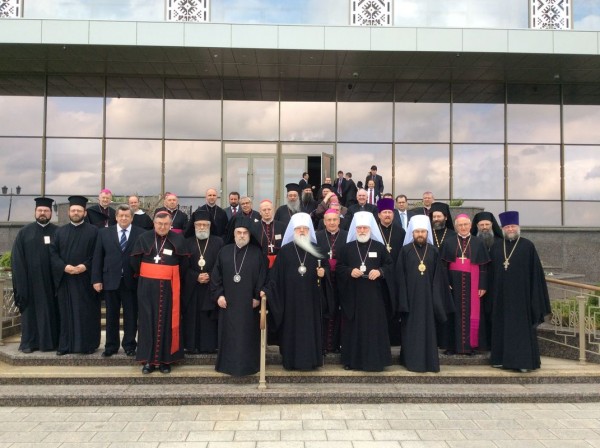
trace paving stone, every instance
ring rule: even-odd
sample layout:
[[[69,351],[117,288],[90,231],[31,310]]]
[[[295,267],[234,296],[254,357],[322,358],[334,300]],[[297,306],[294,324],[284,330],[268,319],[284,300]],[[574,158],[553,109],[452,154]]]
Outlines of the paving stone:
[[[317,441],[321,440],[323,441],[328,440],[327,435],[325,430],[319,430],[316,429],[312,430],[282,430],[280,433],[281,440],[288,441]]]
[[[235,441],[277,441],[281,439],[280,432],[278,431],[235,431],[234,440]]]
[[[143,432],[138,441],[155,441],[159,442],[166,441],[185,441],[187,438],[189,433],[185,431],[146,431],[148,432]]]
[[[364,430],[326,430],[327,440],[349,440],[353,441],[368,440],[373,440],[373,437],[370,431]]]
[[[365,418],[363,411],[359,409],[345,409],[343,410],[326,410],[322,411],[323,419],[330,420],[340,419],[347,420],[359,420]]]
[[[460,419],[462,420],[431,420],[431,422],[436,429],[478,429],[478,426],[471,420],[466,420]]]
[[[346,425],[348,429],[365,429],[369,430],[378,429],[391,429],[388,421],[383,419],[369,419],[365,420],[346,420]]]
[[[281,420],[321,420],[323,417],[321,410],[313,409],[282,409],[281,414]]]
[[[1,412],[0,413],[0,423],[7,422],[15,422],[22,421],[24,418],[28,416],[28,414],[21,413]]]
[[[262,431],[263,430],[303,430],[302,420],[260,420],[258,429]]]
[[[115,414],[106,412],[90,412],[86,413],[84,412],[71,414],[67,417],[62,419],[63,421],[82,422],[109,422],[114,415]],[[117,419],[117,421],[122,421],[122,419]]]
[[[49,434],[49,432],[12,432],[2,431],[0,434],[0,441],[7,443],[21,443],[40,442],[46,438]]]
[[[353,444],[353,448],[401,448],[400,442],[396,441],[354,441]]]
[[[469,440],[494,440],[511,439],[511,436],[506,432],[502,430],[473,430],[467,429],[462,431],[463,435]]]
[[[373,430],[372,432],[373,438],[377,441],[382,441],[391,440],[402,441],[419,440],[419,437],[416,431],[410,430]]]
[[[142,432],[151,431],[169,431],[173,423],[169,422],[157,422],[151,421],[153,422],[128,422],[123,430],[124,431],[134,431],[132,432],[138,431]]]
[[[80,426],[79,431],[88,431],[86,432],[92,431],[96,432],[97,431],[109,431],[107,432],[116,431],[122,431],[128,423],[124,422],[101,422],[94,421],[90,422],[85,422]]]
[[[220,411],[213,412],[205,411],[199,411],[197,415],[196,420],[212,420],[216,421],[231,420],[238,420],[239,412],[235,410],[224,410]]]
[[[447,419],[454,420],[466,420],[481,419],[485,419],[490,418],[488,414],[483,410],[468,410],[458,409],[460,410],[444,411]]]
[[[304,441],[258,441],[256,444],[256,448],[304,448]]]
[[[346,420],[314,420],[302,420],[303,429],[306,430],[329,429],[347,429]]]
[[[453,448],[498,448],[494,441],[486,440],[464,440],[462,441],[449,441],[448,444]]]
[[[207,448],[256,448],[256,442],[246,441],[241,442],[237,441],[233,442],[218,442],[212,441],[208,443]]]
[[[93,442],[129,442],[136,441],[141,438],[142,432],[128,432],[124,431],[122,432],[100,432],[95,434],[91,440]]]
[[[305,448],[353,448],[352,442],[348,441],[305,441]]]
[[[587,428],[592,429],[596,429],[600,428],[600,419],[565,419],[561,420],[561,424],[567,428],[574,429]],[[600,404],[597,405],[600,406]]]
[[[3,444],[4,447],[8,447],[8,446],[12,447],[21,448],[57,448],[63,445],[59,442],[49,443],[47,442],[39,443],[23,442],[21,443],[7,444]]]
[[[508,429],[507,428],[506,433],[514,439],[525,440],[557,439],[556,435],[549,430],[550,429],[543,428],[539,429],[525,429],[521,430],[515,429],[516,430]]]
[[[111,443],[99,442],[66,442],[68,443],[63,443],[59,446],[62,448],[80,448],[78,447],[85,448],[109,448],[110,444]]]
[[[438,440],[442,441],[447,440],[462,440],[466,439],[462,432],[458,430],[417,430],[416,432],[422,440]]]
[[[207,448],[209,442],[203,442],[199,441],[189,442],[160,442],[158,446],[160,448]]]
[[[109,421],[117,421],[122,422],[120,421],[136,422],[134,421],[149,422],[155,420],[156,412],[147,412],[139,411],[141,412],[127,413],[113,414]]]
[[[232,442],[234,439],[234,431],[190,431],[187,441],[227,442]]]
[[[544,446],[541,442],[534,440],[500,440],[494,442],[498,448],[544,448]],[[455,448],[461,448],[459,445]]]
[[[239,421],[246,420],[279,420],[281,417],[281,412],[278,410],[268,410],[264,411],[244,411],[240,412],[238,419]]]
[[[406,415],[404,414],[403,410],[399,409],[367,409],[362,411],[365,419],[371,419],[378,420],[382,419],[391,420],[406,419]]]
[[[159,442],[128,442],[126,441],[122,442],[116,441],[118,442],[111,442],[108,448],[158,448],[160,444]]]
[[[556,428],[560,428],[564,427],[559,420],[555,419],[544,419],[546,418],[538,419],[528,419],[522,419],[517,421],[523,428],[528,429],[543,429]]]
[[[442,441],[401,441],[401,448],[447,448],[450,446],[446,442]]]
[[[63,431],[59,432],[50,432],[47,437],[43,439],[43,442],[58,442],[62,443],[67,442],[89,442],[96,433],[94,432],[80,432]]]
[[[397,429],[401,430],[408,429],[436,429],[433,425],[430,420],[409,420],[387,420],[390,425],[391,429]]]
[[[409,410],[405,410],[404,413],[407,419],[426,420],[438,419],[438,420],[442,419],[446,419],[448,418],[447,414],[443,411],[429,411]]]
[[[214,428],[215,422],[209,421],[173,421],[168,428],[168,431],[190,431],[211,430]]]
[[[517,420],[510,420],[506,419],[500,420],[495,420],[492,419],[488,420],[475,420],[473,421],[479,429],[484,429],[488,430],[495,429],[501,429],[503,430],[508,429],[512,429],[519,430],[523,428]]]
[[[65,422],[72,414],[63,414],[57,413],[43,414],[35,413],[33,414],[24,415],[22,421],[33,422]],[[17,413],[13,415],[18,415]]]
[[[550,448],[589,448],[589,443],[584,440],[542,440],[541,442],[545,447]]]
[[[600,437],[595,431],[588,429],[564,429],[550,429],[551,432],[555,434],[557,438],[566,440],[589,439],[596,439]]]
[[[589,409],[584,410],[569,410],[565,411],[567,415],[565,418],[578,419],[589,419],[591,418],[596,419],[600,419],[600,409],[594,409],[596,410]]]
[[[259,430],[259,420],[238,421],[236,420],[226,420],[224,421],[215,421],[213,429],[218,431],[221,430]],[[211,429],[210,427],[205,429]]]
[[[35,431],[58,432],[68,432],[66,431],[74,432],[78,430],[83,424],[82,422],[54,422],[46,421],[39,423],[33,427],[30,427],[30,431]]]

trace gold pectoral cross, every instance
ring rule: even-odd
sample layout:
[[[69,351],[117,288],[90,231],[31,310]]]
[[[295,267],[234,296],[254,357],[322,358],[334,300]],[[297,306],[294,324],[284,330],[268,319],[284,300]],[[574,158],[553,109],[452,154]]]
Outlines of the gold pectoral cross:
[[[509,265],[510,264],[508,259],[506,259],[503,264],[504,265],[504,269],[507,270]]]

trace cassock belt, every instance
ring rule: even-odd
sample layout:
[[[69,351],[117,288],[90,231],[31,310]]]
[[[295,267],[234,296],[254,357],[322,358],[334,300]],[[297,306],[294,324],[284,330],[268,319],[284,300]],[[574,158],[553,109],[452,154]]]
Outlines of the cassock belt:
[[[179,350],[180,346],[179,342],[180,338],[180,279],[179,266],[163,265],[141,262],[140,275],[142,277],[161,280],[167,280],[171,281],[172,291],[172,305],[171,328],[172,332],[171,349],[171,355]]]
[[[175,233],[180,234],[184,233],[183,232],[183,229],[171,228],[173,229],[169,229]]]
[[[471,287],[469,292],[470,294],[470,343],[471,347],[478,347],[479,344],[478,339],[480,319],[480,308],[479,285],[479,272],[480,266],[476,264],[472,264],[470,259],[465,259],[464,264],[456,261],[449,263],[449,271],[458,271],[468,273],[471,275],[470,282]]]

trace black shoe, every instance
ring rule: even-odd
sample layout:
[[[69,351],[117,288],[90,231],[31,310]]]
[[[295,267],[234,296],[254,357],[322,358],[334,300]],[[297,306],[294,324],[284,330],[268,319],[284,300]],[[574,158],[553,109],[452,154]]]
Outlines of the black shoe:
[[[21,350],[23,352],[21,353],[29,354],[34,352],[35,350],[36,349],[29,348],[25,348]]]
[[[151,364],[145,364],[142,369],[142,373],[145,374],[149,374],[155,371],[155,366]]]
[[[88,355],[92,354],[96,352],[96,349],[92,349],[82,352],[82,354]]]
[[[344,370],[351,370],[351,369],[350,365],[344,365]]]
[[[130,350],[126,350],[125,353],[127,357],[134,357],[136,354],[136,350],[134,349]]]
[[[56,353],[57,356],[62,356],[68,354],[68,351],[64,350],[58,350]]]
[[[170,365],[161,363],[159,367],[159,371],[164,374],[168,374],[171,372],[171,368]]]
[[[110,351],[109,351],[105,350],[101,355],[103,357],[110,357],[115,353]]]
[[[444,353],[444,355],[449,356],[455,355],[455,352],[451,350],[445,350]]]
[[[194,355],[200,354],[200,351],[197,349],[185,349],[185,354]]]

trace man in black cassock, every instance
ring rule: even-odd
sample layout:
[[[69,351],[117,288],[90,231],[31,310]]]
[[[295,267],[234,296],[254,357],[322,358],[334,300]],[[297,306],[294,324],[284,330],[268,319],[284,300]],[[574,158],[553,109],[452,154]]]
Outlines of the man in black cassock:
[[[132,251],[131,265],[139,277],[138,282],[138,345],[136,359],[143,364],[142,373],[149,374],[158,366],[161,373],[171,373],[171,364],[183,359],[184,355],[180,326],[181,302],[180,298],[181,280],[185,275],[186,262],[189,256],[183,236],[171,230],[172,223],[171,214],[162,210],[154,215],[154,230],[143,233],[138,239]]]
[[[224,239],[226,243],[227,227],[229,221],[225,212],[222,208],[217,205],[218,194],[216,189],[212,188],[207,189],[205,194],[206,198],[206,203],[198,208],[197,210],[204,210],[208,212],[211,223],[210,233]]]
[[[396,264],[396,271],[398,310],[401,316],[401,341],[400,364],[404,365],[408,370],[418,372],[436,372],[440,371],[436,328],[436,322],[446,322],[448,312],[454,311],[448,293],[448,285],[443,274],[442,262],[437,249],[432,243],[430,221],[426,215],[416,215],[411,218],[404,244]]]
[[[287,193],[286,198],[287,198],[287,202],[276,209],[274,220],[283,223],[287,227],[293,215],[302,211],[302,204],[300,199],[300,195],[302,191],[299,185],[294,183],[289,183],[285,185]]]
[[[323,365],[322,342],[322,320],[324,315],[333,312],[333,295],[329,281],[325,274],[325,265],[319,266],[322,256],[314,244],[316,240],[310,216],[305,213],[298,213],[292,216],[283,239],[283,245],[271,270],[269,283],[265,290],[268,300],[270,312],[273,316],[275,329],[279,331],[280,350],[285,370],[311,370]]]
[[[157,208],[154,212],[154,216],[160,212],[167,211],[171,216],[172,225],[171,231],[182,235],[187,227],[188,221],[188,215],[180,209],[177,194],[170,192],[166,192],[164,196],[163,207]],[[152,229],[154,229],[154,222]]]
[[[486,250],[490,251],[495,241],[501,241],[503,237],[502,231],[494,215],[490,212],[483,211],[478,213],[474,216],[471,228],[471,234],[483,241]],[[492,309],[491,295],[489,291],[481,297],[480,336],[480,350],[490,350],[491,344]]]
[[[71,222],[57,229],[54,241],[50,247],[52,268],[58,303],[60,319],[60,332],[59,341],[56,354],[60,356],[69,353],[91,354],[100,346],[101,320],[100,316],[101,302],[91,283],[91,275],[92,261],[98,231],[97,227],[84,221],[86,209],[87,198],[80,196],[70,196],[69,201],[69,217]]]
[[[487,268],[489,261],[489,254],[482,241],[470,234],[471,221],[467,214],[459,214],[455,220],[456,238],[448,239],[443,246],[440,254],[445,266],[453,299],[455,312],[448,315],[448,319],[446,327],[446,355],[462,354],[473,355],[480,346],[480,324],[482,309],[480,301],[488,289]]]
[[[266,199],[259,204],[259,211],[261,218],[258,222],[252,222],[251,227],[251,233],[258,242],[268,260],[268,264],[269,270],[273,265],[277,255],[281,247],[286,228],[284,224],[273,219],[273,205],[270,200]]]
[[[147,231],[153,229],[153,222],[149,215],[143,211],[140,207],[140,202],[139,197],[135,195],[128,196],[128,204],[131,209],[133,213],[133,220],[132,224],[135,226],[140,227]]]
[[[351,222],[354,214],[361,211],[367,211],[372,213],[376,218],[378,213],[376,205],[367,203],[368,195],[366,190],[362,188],[357,190],[356,197],[357,203],[351,206],[349,206],[344,220],[346,224],[345,229],[348,229]]]
[[[217,256],[223,245],[223,240],[219,237],[210,234],[210,218],[206,210],[196,210],[193,214],[185,235],[187,250],[190,255],[183,284],[182,303],[182,322],[184,346],[186,353],[196,354],[201,353],[215,353],[217,348],[217,311],[216,304],[210,294],[210,276],[217,260]]]
[[[534,245],[531,241],[520,236],[519,216],[517,211],[507,211],[499,215],[504,236],[502,240],[494,243],[490,252],[491,260],[491,286],[490,291],[493,308],[492,321],[492,335],[491,364],[495,367],[518,370],[525,372],[540,368],[541,363],[536,331],[537,326],[544,322],[545,316],[551,313],[548,290],[542,265]]]
[[[116,212],[117,225],[99,229],[92,264],[92,285],[97,292],[103,294],[106,306],[106,334],[105,349],[101,356],[110,357],[118,351],[121,344],[126,355],[130,357],[135,356],[138,313],[137,306],[137,281],[131,268],[130,261],[131,252],[136,240],[145,230],[132,225],[133,217],[132,211],[128,205],[120,204]],[[120,321],[121,307],[123,311],[123,339],[120,338]]]
[[[46,351],[56,350],[58,342],[59,328],[58,309],[56,300],[51,268],[49,248],[54,239],[55,233],[58,227],[51,223],[53,199],[45,197],[35,198],[35,221],[23,227],[17,235],[11,253],[12,278],[15,303],[21,314],[21,339],[19,350],[26,354],[37,350]]]
[[[99,194],[98,199],[98,203],[88,207],[85,221],[99,228],[105,228],[116,224],[116,217],[115,210],[109,206],[112,200],[112,192],[108,189],[103,189]]]
[[[429,209],[429,216],[433,232],[432,238],[437,249],[441,250],[445,242],[456,238],[456,233],[453,224],[451,226],[449,211],[447,211],[447,205],[440,202],[434,202]]]
[[[265,283],[267,276],[266,260],[257,242],[248,230],[251,225],[250,219],[242,216],[234,218],[233,236],[234,242],[223,247],[219,254],[211,275],[211,296],[219,307],[218,344],[218,353],[215,370],[235,376],[252,375],[260,370],[260,350],[259,299],[262,295],[261,290]]]
[[[323,325],[323,353],[339,353],[341,345],[341,328],[340,295],[339,288],[337,284],[336,270],[337,262],[341,249],[346,243],[347,235],[347,231],[340,228],[340,216],[338,210],[330,209],[325,212],[323,221],[326,228],[316,232],[317,245],[320,247],[321,253],[326,254],[325,261],[329,267],[330,278],[334,295],[334,304],[332,312],[324,318]]]
[[[377,202],[378,214],[378,225],[385,246],[388,251],[395,266],[398,255],[403,245],[406,233],[397,219],[395,219],[394,206],[394,202],[393,198],[382,198]],[[396,316],[390,315],[390,320],[388,324],[390,343],[393,346],[399,346],[401,342],[400,339],[400,323]]]
[[[369,371],[381,371],[392,363],[388,326],[389,317],[397,312],[395,300],[393,262],[372,214],[368,212],[359,212],[354,215],[348,235],[347,242],[341,249],[336,270],[336,276],[340,290],[341,307],[344,318],[342,325],[342,360],[345,369],[353,369]]]

